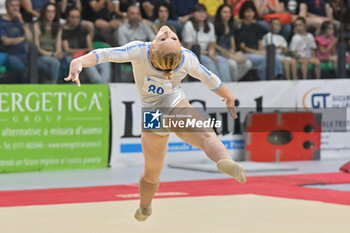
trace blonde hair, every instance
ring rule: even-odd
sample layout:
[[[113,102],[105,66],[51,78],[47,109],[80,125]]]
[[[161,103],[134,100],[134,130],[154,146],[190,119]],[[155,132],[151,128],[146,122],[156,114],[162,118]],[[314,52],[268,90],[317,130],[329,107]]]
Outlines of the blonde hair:
[[[164,79],[169,80],[171,80],[173,77],[173,70],[180,64],[181,60],[181,50],[178,52],[169,52],[164,54],[163,51],[159,50],[158,50],[154,52],[154,60],[158,67],[163,70],[163,75]]]

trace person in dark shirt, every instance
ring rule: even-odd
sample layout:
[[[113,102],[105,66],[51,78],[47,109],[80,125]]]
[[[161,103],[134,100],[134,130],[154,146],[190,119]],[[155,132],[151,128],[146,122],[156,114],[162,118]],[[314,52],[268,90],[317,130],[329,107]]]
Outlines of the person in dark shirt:
[[[76,8],[80,10],[82,9],[81,0],[57,0],[57,4],[60,10],[61,15],[60,13],[61,18],[66,19],[68,13],[71,9]]]
[[[236,49],[234,33],[235,28],[234,23],[233,15],[232,14],[233,10],[230,4],[222,4],[218,9],[216,14],[214,23],[215,29],[216,39],[217,37],[216,46],[217,51],[224,57],[227,58],[231,73],[231,76],[234,81],[238,81],[242,77],[251,69],[252,65],[251,61],[247,59],[241,51],[237,52]]]
[[[236,30],[235,35],[237,47],[240,51],[244,52],[245,56],[253,63],[253,67],[257,69],[259,78],[262,80],[266,80],[266,51],[263,46],[262,41],[263,36],[265,31],[263,29],[260,25],[256,23],[256,19],[258,16],[256,8],[253,2],[247,0],[242,6],[239,13],[240,17],[242,20],[242,24],[240,28]],[[279,59],[276,56],[275,67],[275,76],[279,75],[283,73],[282,65]]]
[[[307,25],[308,26],[314,27],[316,30],[316,34],[319,34],[321,25],[325,22],[328,21],[332,21],[334,20],[333,16],[333,12],[331,7],[330,4],[330,0],[305,0],[305,2],[301,3],[300,6],[300,11],[299,15],[304,18],[305,18]]]
[[[0,35],[2,51],[8,54],[7,59],[5,65],[8,71],[15,72],[19,72],[19,81],[23,83],[26,82],[26,78],[27,50],[27,38],[31,38],[30,31],[27,27],[22,25],[24,22],[22,16],[20,12],[20,0],[10,0],[6,2],[6,8],[7,12],[0,20]]]
[[[118,18],[123,18],[125,19],[127,15],[127,11],[130,6],[133,5],[138,5],[140,4],[136,1],[138,0],[112,0],[113,5],[112,13]]]
[[[346,7],[346,1],[344,0],[331,0],[331,2],[330,2],[333,13],[333,16],[335,20],[341,20],[344,16],[346,12],[347,8]]]
[[[139,1],[141,5],[141,13],[143,18],[145,19],[154,20],[156,18],[155,15],[154,16],[156,5],[160,2],[164,2],[160,0],[139,0]],[[168,3],[170,4],[169,1]],[[172,11],[171,13],[173,13]]]
[[[194,7],[198,2],[198,0],[171,0],[170,2],[174,9],[175,14],[174,15],[174,19],[181,23],[185,24],[190,18],[192,16],[192,12]]]
[[[74,8],[80,10],[80,11],[82,10],[82,6],[81,1],[83,0],[58,0],[58,3],[57,3],[60,10],[60,15],[62,19],[66,19],[68,12]],[[94,36],[94,26],[93,22],[85,20],[82,20],[82,26],[86,28],[89,32],[89,34],[93,40]]]
[[[341,29],[341,34],[343,37],[344,38],[340,38],[340,41],[344,40],[347,45],[348,57],[349,60],[347,61],[350,61],[350,6],[345,13],[342,20],[343,24],[342,31]]]
[[[173,11],[171,4],[166,1],[161,1],[156,4],[154,10],[154,14],[153,14],[155,18],[154,24],[156,25],[157,29],[160,29],[163,25],[167,25],[168,26],[174,31],[173,29],[175,29],[175,31],[179,37],[181,39],[181,35],[184,25],[172,19]]]
[[[49,2],[54,3],[56,3],[55,0],[21,0],[22,12],[23,17],[24,21],[28,22],[32,22],[39,18],[40,14],[40,11],[42,7],[45,4]]]
[[[70,61],[89,52],[89,51],[93,50],[92,41],[88,31],[84,28],[80,22],[80,11],[74,8],[67,14],[67,23],[64,25],[62,38],[63,44],[63,49],[70,55],[66,59]],[[84,69],[83,74],[93,83],[108,83],[109,81],[111,72],[109,63],[103,63],[96,66]]]
[[[115,9],[115,3],[111,0],[87,0],[83,2],[85,3],[83,13],[83,19],[93,22],[95,27],[100,30],[100,34],[101,38],[98,38],[110,44],[114,44],[115,43],[113,35],[119,26],[122,25],[122,21],[118,19],[113,19],[112,16]]]

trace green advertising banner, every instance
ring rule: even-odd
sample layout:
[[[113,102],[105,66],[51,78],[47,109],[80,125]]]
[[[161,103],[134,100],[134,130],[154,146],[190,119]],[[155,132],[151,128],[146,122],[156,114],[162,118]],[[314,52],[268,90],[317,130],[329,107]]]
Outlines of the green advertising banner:
[[[110,135],[110,123],[109,90],[107,85],[92,85],[86,84],[79,88],[75,85],[0,85],[0,172],[17,172],[41,170],[73,169],[84,168],[102,168],[108,166]]]

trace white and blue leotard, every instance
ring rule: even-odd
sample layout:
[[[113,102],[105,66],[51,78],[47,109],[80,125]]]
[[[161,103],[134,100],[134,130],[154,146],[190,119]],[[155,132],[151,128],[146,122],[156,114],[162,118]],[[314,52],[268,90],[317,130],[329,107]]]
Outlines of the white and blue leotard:
[[[98,64],[104,62],[131,62],[132,64],[134,77],[141,100],[144,107],[158,108],[174,108],[185,96],[183,91],[180,87],[180,83],[186,76],[188,74],[204,83],[210,90],[216,90],[220,88],[222,84],[221,80],[213,73],[201,65],[196,55],[186,48],[182,48],[182,59],[180,65],[174,70],[173,79],[169,80],[165,80],[162,76],[162,72],[154,68],[150,60],[150,49],[151,43],[149,42],[134,41],[120,47],[93,50],[92,52],[96,55]]]

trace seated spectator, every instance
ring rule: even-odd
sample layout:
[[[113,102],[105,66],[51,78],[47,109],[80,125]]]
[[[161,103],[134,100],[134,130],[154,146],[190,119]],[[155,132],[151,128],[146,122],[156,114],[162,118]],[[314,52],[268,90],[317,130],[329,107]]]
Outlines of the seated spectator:
[[[226,3],[231,5],[233,10],[233,15],[236,20],[239,20],[239,11],[244,2],[248,0],[226,0]]]
[[[85,0],[83,6],[84,10],[83,11],[83,17],[84,19],[94,23],[95,28],[99,29],[99,34],[97,34],[101,37],[96,39],[99,40],[104,41],[110,44],[115,44],[114,37],[113,35],[116,31],[119,26],[122,25],[122,21],[117,19],[112,19],[112,13],[114,9],[114,3],[109,0]]]
[[[279,20],[280,19],[274,19],[270,21],[271,27],[271,32],[267,33],[263,38],[262,42],[265,47],[270,44],[274,44],[276,48],[276,55],[281,61],[283,65],[284,71],[285,76],[287,80],[291,79],[290,73],[292,73],[292,77],[293,79],[297,79],[297,64],[295,59],[287,56],[286,55],[288,51],[288,46],[287,42],[279,33],[281,29],[281,24]]]
[[[179,35],[180,37],[183,29],[183,24],[179,23],[176,21],[171,19],[173,10],[172,7],[169,3],[165,1],[160,1],[162,2],[157,3],[154,9],[154,15],[156,19],[154,22],[158,30],[157,31],[164,25],[166,25],[170,28]]]
[[[135,5],[139,6],[139,4],[137,0],[112,0],[113,6],[112,14],[113,13],[115,14],[117,18],[126,18],[127,16],[127,10],[131,5]]]
[[[60,11],[60,17],[64,19],[66,19],[68,13],[71,9],[75,8],[80,10],[82,9],[81,0],[57,0],[57,6],[59,7]]]
[[[199,58],[202,64],[215,74],[224,82],[230,82],[231,80],[230,72],[228,63],[227,59],[221,56],[216,54],[216,44],[215,31],[214,27],[212,23],[208,22],[206,10],[205,6],[201,4],[194,5],[193,16],[190,21],[187,22],[184,27],[182,36],[184,44],[186,48],[191,49],[193,45],[198,44],[200,47],[200,53]]]
[[[6,13],[6,0],[0,0],[0,16],[4,16]]]
[[[284,72],[284,76],[285,74],[287,80],[291,80],[290,73],[292,73],[292,78],[294,79],[298,79],[297,74],[297,63],[295,59],[285,55],[288,53],[288,46],[287,42],[284,38],[284,37],[278,34],[280,32],[281,28],[281,23],[278,19],[274,19],[270,21],[271,27],[271,32],[267,33],[263,38],[263,44],[265,47],[270,44],[274,44],[276,48],[276,55],[281,61],[283,65]]]
[[[189,20],[192,15],[193,10],[194,6],[198,3],[198,0],[171,0],[170,2],[174,9],[174,19],[176,20],[180,23],[184,24]]]
[[[283,4],[278,0],[253,0],[254,3],[258,13],[258,16],[264,20],[259,20],[258,23],[264,28],[265,32],[269,32],[270,30],[270,25],[267,18],[272,18],[268,16],[272,14],[273,19],[274,18],[280,18],[284,17],[289,14],[285,12],[284,13]],[[281,35],[287,40],[289,39],[292,29],[291,30],[292,17],[290,14],[290,19],[282,23],[284,24],[280,32]]]
[[[334,36],[335,30],[335,26],[332,22],[326,21],[321,26],[321,34],[315,38],[316,44],[317,45],[316,56],[321,62],[329,62],[333,63],[336,71],[337,69],[337,47],[338,39]]]
[[[330,5],[330,0],[305,0],[305,2],[301,3],[300,6],[300,11],[299,15],[305,19],[308,26],[312,27],[316,29],[316,34],[319,34],[322,23],[326,21],[334,21],[332,9]]]
[[[7,71],[19,73],[18,77],[18,81],[22,83],[27,82],[26,78],[27,60],[27,42],[26,38],[31,38],[29,28],[26,27],[26,25],[22,25],[24,22],[22,16],[20,12],[20,0],[6,0],[6,8],[7,12],[0,20],[0,36],[2,47],[2,51],[8,54],[5,64]]]
[[[71,9],[75,8],[81,11],[82,7],[81,2],[81,0],[58,0],[58,6],[60,10],[60,15],[62,19],[66,19],[68,13]],[[87,29],[88,29],[90,35],[93,40],[94,37],[94,23],[86,20],[82,20],[82,25]],[[65,22],[65,20],[61,20],[64,22]]]
[[[60,27],[59,20],[58,10],[55,4],[48,2],[42,7],[38,21],[34,25],[34,41],[38,51],[39,57],[37,62],[40,74],[50,77],[50,82],[54,84],[58,82],[60,67],[60,61],[63,57],[62,48],[62,40],[61,42],[62,35],[62,31]]]
[[[155,34],[151,28],[146,24],[142,21],[140,10],[139,6],[133,5],[128,8],[127,18],[128,16],[128,21],[124,24],[118,29],[118,43],[119,45],[123,45],[127,43],[135,40],[146,41],[151,41],[155,38]]]
[[[28,22],[32,22],[39,18],[40,14],[40,10],[42,9],[43,5],[49,2],[54,3],[55,3],[55,0],[21,0],[22,12],[24,21]]]
[[[230,65],[231,76],[232,80],[237,81],[247,73],[251,69],[252,63],[246,58],[242,52],[236,52],[235,48],[234,27],[234,21],[232,13],[232,6],[228,4],[224,4],[219,7],[215,17],[215,30],[217,39],[216,44],[217,42],[217,49],[219,53],[223,56],[228,59],[229,67]]]
[[[346,12],[345,0],[331,0],[331,3],[330,3],[332,10],[333,14],[333,18],[336,20],[340,21],[342,19]]]
[[[153,14],[155,13],[155,8],[157,4],[158,3],[163,1],[159,0],[139,0],[139,1],[141,5],[141,13],[143,18],[146,19],[151,20],[153,20],[157,17]],[[170,12],[171,15],[174,12]],[[170,2],[169,0],[168,4]]]
[[[262,39],[264,34],[264,30],[256,21],[258,14],[256,9],[254,3],[250,1],[246,1],[240,9],[239,15],[242,20],[242,24],[240,28],[236,30],[235,35],[237,47],[240,51],[244,52],[245,56],[252,62],[253,66],[257,71],[260,80],[266,80],[266,51],[262,43]],[[283,69],[280,60],[276,56],[275,65],[275,76],[283,74]]]
[[[344,38],[347,45],[347,50],[350,51],[350,7],[346,12],[342,20],[344,26],[343,27],[343,32],[341,34]],[[349,55],[349,64],[350,62],[350,53]],[[349,3],[350,5],[350,0]]]
[[[282,11],[288,12],[288,13],[292,14],[293,18],[292,17],[293,21],[297,18],[300,12],[300,5],[306,1],[304,0],[281,0],[282,7]]]
[[[203,4],[207,9],[207,13],[210,19],[214,19],[215,16],[219,7],[224,3],[224,0],[199,0],[199,3]]]
[[[81,25],[80,20],[80,11],[74,8],[67,14],[67,21],[63,28],[63,47],[65,51],[69,54],[68,60],[70,61],[77,57],[81,56],[93,50],[92,41],[87,30]],[[82,74],[88,78],[92,83],[108,83],[110,79],[111,72],[110,63],[102,63],[95,66],[86,68],[83,69]]]
[[[290,45],[290,49],[294,54],[294,56],[301,65],[302,67],[302,73],[303,79],[307,79],[308,65],[309,63],[315,65],[315,70],[316,78],[320,80],[321,72],[320,62],[315,55],[316,45],[314,38],[312,34],[307,32],[307,28],[306,21],[303,17],[298,17],[294,22],[295,34],[292,38]]]

